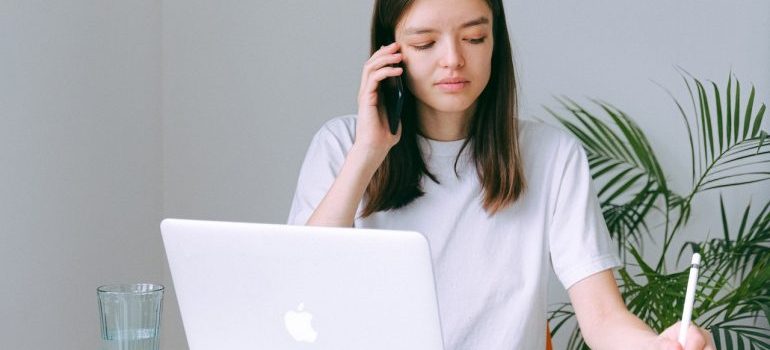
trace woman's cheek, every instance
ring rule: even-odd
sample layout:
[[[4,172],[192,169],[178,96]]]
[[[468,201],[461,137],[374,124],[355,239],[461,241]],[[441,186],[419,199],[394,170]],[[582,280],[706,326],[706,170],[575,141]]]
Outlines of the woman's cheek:
[[[404,62],[409,75],[415,80],[420,80],[425,74],[425,67],[421,66],[419,61],[411,60],[412,61],[406,60]]]
[[[407,89],[414,94],[416,91],[416,84],[415,84],[413,76],[411,74],[407,73],[406,80],[407,85]]]
[[[405,70],[407,86],[410,91],[415,91],[418,84],[416,83],[420,80],[419,75],[419,71],[415,65],[411,64],[405,59],[403,62],[406,68]]]

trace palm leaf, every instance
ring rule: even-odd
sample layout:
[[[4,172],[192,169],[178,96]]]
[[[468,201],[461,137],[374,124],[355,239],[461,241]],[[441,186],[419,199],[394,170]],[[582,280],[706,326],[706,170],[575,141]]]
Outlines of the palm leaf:
[[[634,258],[636,262],[628,264],[639,268],[640,274],[633,275],[625,268],[619,270],[620,280],[619,284],[622,295],[629,311],[646,321],[655,331],[660,332],[678,320],[684,301],[681,294],[686,287],[688,276],[686,271],[669,274],[664,274],[659,272],[646,263],[635,247],[629,247],[629,251]],[[694,309],[693,318],[697,318],[698,312]]]
[[[714,337],[715,343],[718,349],[725,349],[730,350],[734,349],[761,350],[766,350],[770,349],[770,332],[761,327],[735,323],[741,319],[735,319],[731,322],[723,323],[713,326],[710,330]]]
[[[724,96],[726,108],[723,108],[722,97],[716,83],[711,82],[714,103],[709,98],[707,90],[702,82],[690,75],[696,92],[690,91],[690,95],[693,100],[693,105],[697,105],[694,117],[690,117],[680,107],[680,113],[689,126],[691,118],[696,121],[696,130],[688,129],[690,140],[694,140],[693,133],[697,133],[699,142],[696,148],[700,150],[702,162],[700,162],[694,178],[694,185],[690,197],[700,192],[739,185],[754,183],[770,179],[770,171],[760,171],[752,170],[757,164],[770,163],[770,147],[764,147],[767,134],[761,127],[766,108],[765,104],[760,105],[758,112],[754,113],[755,88],[752,87],[745,110],[745,114],[741,115],[740,92],[740,82],[735,78],[735,95],[731,94],[733,75],[728,76],[727,89],[728,93]],[[693,99],[697,94],[698,102]],[[688,89],[692,89],[691,85],[687,84]]]
[[[751,223],[748,222],[751,209],[751,204],[746,206],[737,232],[730,233],[728,220],[723,201],[720,197],[720,210],[722,219],[723,233],[722,238],[714,238],[699,245],[705,261],[710,261],[705,273],[712,269],[729,276],[734,276],[741,280],[745,278],[745,274],[762,259],[766,259],[770,254],[770,201],[763,206]]]

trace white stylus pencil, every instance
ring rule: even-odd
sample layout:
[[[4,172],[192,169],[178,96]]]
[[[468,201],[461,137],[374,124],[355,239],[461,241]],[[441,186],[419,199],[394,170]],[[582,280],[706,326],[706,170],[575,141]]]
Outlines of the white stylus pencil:
[[[694,253],[692,257],[691,265],[687,287],[679,334],[678,341],[683,348],[686,343],[686,337],[688,329],[690,325],[694,301],[695,291],[697,284],[699,269],[701,262],[701,257],[698,253]]]

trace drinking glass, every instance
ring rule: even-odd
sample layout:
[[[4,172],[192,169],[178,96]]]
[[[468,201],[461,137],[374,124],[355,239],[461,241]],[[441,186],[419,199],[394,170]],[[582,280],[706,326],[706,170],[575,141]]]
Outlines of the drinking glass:
[[[158,284],[146,283],[136,283],[134,284],[118,284],[101,286],[97,288],[101,328],[102,350],[159,350],[159,329],[164,287]]]

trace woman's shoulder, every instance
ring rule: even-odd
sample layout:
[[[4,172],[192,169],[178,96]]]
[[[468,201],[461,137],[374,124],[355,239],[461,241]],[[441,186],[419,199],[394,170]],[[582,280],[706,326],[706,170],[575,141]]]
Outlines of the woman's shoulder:
[[[321,131],[327,131],[332,133],[336,135],[339,134],[348,134],[353,135],[355,131],[356,123],[356,114],[349,114],[347,115],[342,115],[334,117],[326,121],[321,127]]]
[[[541,121],[536,121],[519,119],[519,144],[522,149],[530,149],[535,151],[558,152],[570,149],[575,147],[580,146],[578,139],[573,135],[566,131],[557,127]]]
[[[305,159],[307,160],[312,158],[322,162],[336,162],[340,164],[351,147],[354,141],[356,115],[343,115],[325,121],[315,133],[312,138]]]
[[[354,114],[347,114],[334,117],[324,123],[323,127],[328,129],[332,131],[355,131],[356,119],[358,117]]]
[[[521,120],[519,124],[519,145],[525,172],[530,190],[545,185],[552,176],[560,176],[569,165],[570,160],[577,154],[583,152],[582,145],[577,138],[568,132],[555,126],[542,122]],[[543,194],[548,191],[545,187]]]
[[[325,139],[335,139],[340,142],[345,144],[350,143],[354,140],[356,125],[356,114],[350,114],[348,115],[341,115],[328,120],[320,127],[315,136],[316,138]]]

